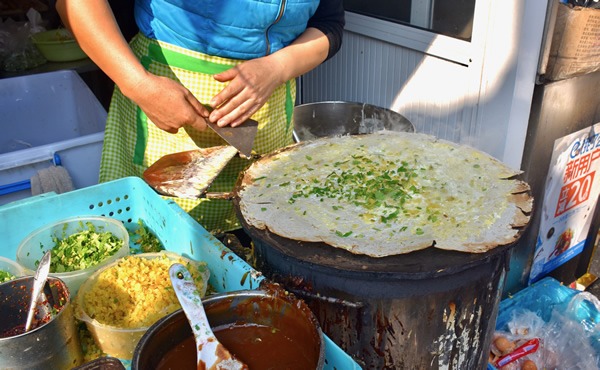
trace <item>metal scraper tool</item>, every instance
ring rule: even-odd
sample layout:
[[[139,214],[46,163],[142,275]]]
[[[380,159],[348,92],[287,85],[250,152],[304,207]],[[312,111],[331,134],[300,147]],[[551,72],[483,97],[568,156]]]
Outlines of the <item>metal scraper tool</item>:
[[[207,118],[206,123],[214,131],[230,145],[234,147],[238,150],[242,157],[249,158],[251,157],[251,151],[258,127],[258,122],[254,120],[250,119],[247,120],[240,125],[235,127],[228,126],[220,127],[215,123],[210,122]],[[205,105],[208,110],[212,112],[212,107]]]
[[[258,127],[258,122],[249,118],[248,120],[243,123],[239,126],[233,127],[229,126],[221,127],[214,123],[207,121],[207,125],[230,145],[236,148],[243,157],[250,158],[254,140]]]

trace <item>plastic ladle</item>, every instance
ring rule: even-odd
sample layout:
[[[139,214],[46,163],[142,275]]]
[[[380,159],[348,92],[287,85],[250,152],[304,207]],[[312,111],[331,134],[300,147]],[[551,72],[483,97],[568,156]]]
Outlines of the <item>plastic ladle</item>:
[[[204,310],[200,294],[195,285],[192,277],[189,271],[181,264],[177,263],[170,266],[169,273],[172,285],[180,303],[194,334],[197,352],[197,369],[214,369],[229,370],[248,369],[247,365],[237,359],[218,341],[211,328]]]
[[[47,251],[42,258],[36,270],[34,278],[33,287],[27,318],[25,326],[25,332],[28,332],[31,328],[36,309],[38,305],[40,293],[41,293],[46,283],[48,277],[50,266],[51,256],[51,252]]]

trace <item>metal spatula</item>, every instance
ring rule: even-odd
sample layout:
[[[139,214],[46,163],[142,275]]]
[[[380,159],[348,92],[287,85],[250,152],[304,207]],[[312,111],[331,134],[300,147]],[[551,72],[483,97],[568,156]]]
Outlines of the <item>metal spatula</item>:
[[[199,149],[188,151],[169,154],[162,157],[144,171],[143,176],[144,180],[154,189],[161,194],[180,198],[193,199],[201,197],[213,181],[227,164],[238,153],[237,149],[231,146],[221,146],[204,149]]]
[[[249,118],[248,120],[236,127],[227,126],[223,127],[219,127],[218,125],[207,120],[207,125],[229,144],[237,149],[242,157],[247,158],[251,158],[251,151],[258,127],[258,122]]]
[[[220,127],[215,124],[208,122],[208,126],[212,129],[231,146],[221,146],[209,148],[201,148],[194,150],[169,154],[162,157],[150,166],[143,174],[144,180],[153,188],[161,194],[180,198],[195,199],[203,196],[207,188],[234,156],[239,152],[242,157],[251,158],[251,152],[258,125],[256,121],[249,119],[241,125],[233,128],[229,126]]]
[[[258,128],[258,122],[252,119],[248,119],[240,125],[233,127],[230,126],[220,127],[215,123],[205,120],[208,126],[229,144],[237,149],[242,157],[246,158],[250,158],[253,144]],[[211,113],[214,109],[210,105],[204,104],[204,107]]]

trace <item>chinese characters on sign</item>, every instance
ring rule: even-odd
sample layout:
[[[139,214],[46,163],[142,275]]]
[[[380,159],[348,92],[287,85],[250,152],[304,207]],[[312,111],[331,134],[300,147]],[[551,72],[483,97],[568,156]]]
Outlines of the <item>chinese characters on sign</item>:
[[[552,158],[546,181],[540,225],[529,282],[535,282],[583,251],[590,225],[600,190],[599,181],[595,173],[600,169],[600,123],[571,134],[555,141]]]
[[[585,202],[589,199],[591,188],[594,181],[595,167],[592,166],[600,156],[600,147],[591,153],[582,156],[568,163],[565,172],[563,180],[564,185],[560,192],[559,198],[556,210],[555,217],[557,217],[571,209]]]

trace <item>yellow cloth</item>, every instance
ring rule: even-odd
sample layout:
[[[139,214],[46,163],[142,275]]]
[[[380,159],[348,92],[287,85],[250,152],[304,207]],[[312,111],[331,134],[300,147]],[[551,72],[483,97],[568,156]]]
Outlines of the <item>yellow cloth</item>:
[[[180,129],[177,134],[169,134],[157,128],[133,102],[122,94],[116,86],[112,99],[108,114],[103,147],[100,172],[100,183],[128,176],[142,177],[143,171],[161,157],[166,154],[195,149],[199,147],[209,147],[227,144],[210,129],[201,132],[190,128]],[[131,42],[132,49],[147,70],[156,75],[165,76],[178,81],[188,88],[201,103],[206,103],[226,85],[216,81],[211,75],[231,68],[242,61],[233,60],[210,56],[147,38],[139,33]],[[266,104],[252,117],[259,125],[253,148],[257,154],[265,154],[293,142],[292,112],[295,99],[295,80],[291,80],[276,89]],[[209,231],[213,232],[234,230],[240,227],[230,200],[203,200],[173,199],[179,205]],[[248,160],[235,157],[214,181],[209,191],[228,192],[232,190],[240,172],[250,164]]]

